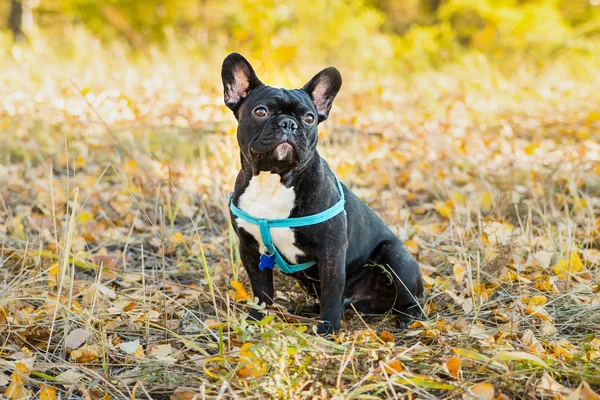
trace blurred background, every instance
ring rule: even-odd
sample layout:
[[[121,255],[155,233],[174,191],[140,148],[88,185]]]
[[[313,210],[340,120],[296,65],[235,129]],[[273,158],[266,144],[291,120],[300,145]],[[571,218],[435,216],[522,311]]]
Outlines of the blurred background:
[[[45,336],[54,327],[95,329],[94,338],[138,339],[145,345],[166,336],[190,361],[149,365],[146,359],[122,356],[111,343],[100,358],[105,375],[77,367],[87,385],[121,398],[129,398],[116,389],[117,381],[136,388],[141,381],[123,373],[150,373],[147,389],[164,399],[176,389],[204,387],[210,395],[221,396],[227,382],[242,398],[265,396],[280,398],[282,393],[313,391],[311,397],[386,395],[390,381],[382,361],[413,359],[402,373],[420,380],[418,397],[441,398],[440,378],[451,384],[453,396],[473,382],[493,383],[502,399],[533,397],[548,398],[547,388],[577,387],[582,379],[600,388],[598,328],[600,275],[600,0],[319,0],[288,2],[265,0],[0,0],[0,270],[3,274],[0,297],[19,301],[0,303],[0,342],[14,360],[28,339],[42,378],[62,374],[66,362],[88,362],[63,352],[64,335]],[[265,84],[298,88],[329,64],[339,68],[344,82],[327,121],[319,125],[319,151],[339,178],[387,223],[421,264],[427,288],[427,325],[401,339],[407,347],[382,346],[376,335],[369,339],[381,352],[376,358],[364,340],[348,336],[328,351],[322,341],[278,320],[244,331],[236,302],[249,298],[232,281],[247,283],[229,220],[226,196],[233,187],[239,164],[235,117],[224,104],[220,72],[222,60],[233,50],[247,57]],[[249,366],[246,361],[207,366],[208,355],[225,349],[214,321],[227,321],[222,333],[236,331],[236,339],[255,343],[268,370],[267,379],[233,379]],[[500,370],[469,361],[450,380],[444,360],[458,356],[457,349],[473,346],[490,360],[506,350],[522,350],[527,357]],[[278,274],[277,302],[287,307],[310,303],[292,280]],[[69,305],[62,312],[50,311],[61,291]],[[544,359],[553,370],[533,368],[531,354]],[[349,315],[349,327],[363,330],[365,322]],[[13,374],[12,389],[24,386],[20,374]],[[359,342],[356,354],[339,353],[340,345],[353,348]],[[25,389],[38,391],[38,381],[29,380]],[[341,379],[345,388],[326,392]],[[191,318],[200,308],[201,327]],[[289,348],[301,339],[314,344]],[[290,361],[283,376],[282,356]],[[105,382],[99,376],[119,377]]]
[[[293,2],[242,0],[223,1],[215,0],[4,0],[0,6],[0,18],[3,31],[1,42],[4,52],[15,41],[38,49],[49,46],[66,57],[82,51],[90,56],[89,50],[96,47],[109,48],[114,56],[145,57],[171,51],[171,56],[192,55],[200,61],[219,62],[228,51],[241,52],[256,63],[257,69],[277,71],[285,67],[288,73],[314,71],[314,65],[336,64],[355,72],[378,74],[407,74],[429,68],[438,69],[449,63],[459,62],[467,57],[483,56],[500,66],[503,72],[509,73],[526,61],[541,68],[549,61],[568,58],[575,69],[577,59],[599,55],[600,23],[600,2],[596,0],[319,0],[308,2]]]

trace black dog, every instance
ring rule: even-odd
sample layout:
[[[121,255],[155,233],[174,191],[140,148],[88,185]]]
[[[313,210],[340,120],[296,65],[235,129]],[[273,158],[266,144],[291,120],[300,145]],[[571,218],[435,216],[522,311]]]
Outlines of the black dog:
[[[341,199],[335,175],[317,152],[317,125],[326,119],[342,82],[340,73],[334,68],[325,69],[312,78],[302,89],[288,90],[267,86],[260,81],[248,61],[236,52],[225,58],[222,68],[225,103],[233,112],[238,122],[237,137],[241,152],[241,167],[231,199],[233,205],[256,219],[282,219],[310,216],[331,208]],[[406,327],[413,317],[420,317],[423,298],[423,282],[418,263],[405,249],[402,243],[367,205],[342,185],[346,210],[323,222],[298,228],[278,227],[267,229],[279,254],[291,265],[314,260],[316,265],[291,275],[320,300],[319,334],[338,331],[344,306],[351,304],[359,311],[366,314],[381,314],[391,310],[398,314],[397,327]],[[260,303],[273,304],[273,269],[260,269],[261,254],[268,253],[259,226],[231,214],[234,228],[239,238],[241,260],[248,274],[254,294]],[[262,315],[252,311],[251,317],[258,320]]]

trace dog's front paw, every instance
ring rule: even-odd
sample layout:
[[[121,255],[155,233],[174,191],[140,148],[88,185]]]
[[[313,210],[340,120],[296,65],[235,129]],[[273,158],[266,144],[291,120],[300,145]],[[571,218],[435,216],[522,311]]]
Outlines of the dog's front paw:
[[[406,330],[411,325],[414,320],[418,320],[423,318],[422,304],[413,304],[405,309],[400,311],[396,318],[396,329],[402,330]]]
[[[338,322],[337,326],[333,324],[328,321],[321,321],[317,326],[317,334],[322,335],[334,334],[339,332],[340,328],[340,324]]]

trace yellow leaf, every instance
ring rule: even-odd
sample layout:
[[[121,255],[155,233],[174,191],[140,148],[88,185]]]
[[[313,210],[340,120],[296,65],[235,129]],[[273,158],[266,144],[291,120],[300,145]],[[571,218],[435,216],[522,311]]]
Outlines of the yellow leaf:
[[[141,345],[139,345],[133,355],[137,358],[145,358],[145,354]]]
[[[539,145],[538,143],[531,143],[524,148],[526,154],[528,155],[532,155],[534,154],[536,149],[540,146]]]
[[[56,398],[56,390],[52,387],[48,386],[44,384],[40,384],[40,390],[39,399],[42,400],[55,400]]]
[[[58,262],[53,262],[50,267],[48,271],[48,274],[51,275],[58,275],[59,271],[60,271],[60,267]]]
[[[404,245],[406,248],[410,253],[414,254],[418,253],[419,248],[416,242],[412,240],[408,240],[404,242]]]
[[[239,361],[242,366],[238,370],[236,373],[239,376],[245,378],[250,377],[254,377],[254,378],[262,376],[266,371],[266,366],[263,361],[256,357],[250,349],[254,345],[251,343],[245,343],[240,350]]]
[[[531,297],[528,303],[531,306],[541,306],[547,303],[547,299],[545,296],[541,295],[536,295]]]
[[[586,118],[586,124],[591,125],[596,122],[599,121],[600,121],[600,112],[593,111],[589,113],[588,114]]]
[[[481,202],[480,203],[480,207],[481,211],[485,212],[489,212],[490,211],[493,204],[493,201],[492,196],[490,192],[485,192],[482,196]]]
[[[102,348],[98,345],[84,345],[79,349],[72,351],[70,355],[71,357],[71,361],[78,363],[93,363],[99,360],[102,353]]]
[[[128,160],[123,167],[123,169],[126,173],[128,175],[134,175],[139,169],[139,165],[133,160]]]
[[[452,378],[457,379],[458,379],[458,375],[460,371],[461,363],[461,359],[458,357],[452,357],[444,362],[444,366],[446,370],[446,371]]]
[[[583,264],[581,258],[577,252],[571,252],[568,261],[563,258],[559,259],[553,268],[554,272],[560,279],[565,280],[571,275],[584,270]]]
[[[443,217],[448,219],[452,217],[453,211],[453,207],[452,209],[453,204],[451,200],[446,202],[436,202],[435,206],[435,210]]]
[[[81,211],[77,216],[77,222],[79,225],[83,225],[87,222],[92,221],[95,219],[94,214],[88,211]]]
[[[5,398],[10,399],[17,399],[28,398],[29,395],[23,385],[26,377],[29,376],[30,370],[28,366],[23,363],[19,362],[15,362],[15,369],[11,376],[11,382],[4,392],[3,394]]]
[[[383,368],[386,373],[392,375],[403,371],[403,367],[401,363],[397,360],[394,360],[383,365]]]
[[[230,291],[230,295],[234,300],[238,302],[245,301],[249,299],[249,296],[244,286],[241,282],[234,280],[233,279],[230,283],[234,291]]]
[[[17,383],[14,381],[9,384],[9,385],[3,393],[4,397],[7,399],[20,399],[27,398],[29,397],[22,384],[23,383]]]
[[[465,270],[464,269],[461,265],[457,264],[455,264],[453,268],[453,269],[455,280],[459,284],[463,282],[465,274]]]
[[[484,400],[492,400],[494,397],[494,388],[491,384],[486,382],[482,382],[474,385],[469,388],[469,394],[471,394],[473,399]]]
[[[186,242],[186,240],[182,233],[180,232],[174,232],[171,237],[171,241],[172,245],[176,246],[180,244],[182,244]]]
[[[455,192],[453,192],[452,195],[453,201],[459,203],[463,203],[466,201],[464,196],[462,194]]]

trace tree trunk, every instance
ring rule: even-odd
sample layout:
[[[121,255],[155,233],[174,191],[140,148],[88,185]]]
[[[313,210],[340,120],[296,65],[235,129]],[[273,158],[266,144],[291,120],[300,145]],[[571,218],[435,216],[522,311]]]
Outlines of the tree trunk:
[[[23,15],[23,5],[21,1],[17,0],[11,0],[11,3],[9,17],[9,28],[13,34],[13,38],[15,42],[19,41],[25,38],[25,35],[22,29]]]

